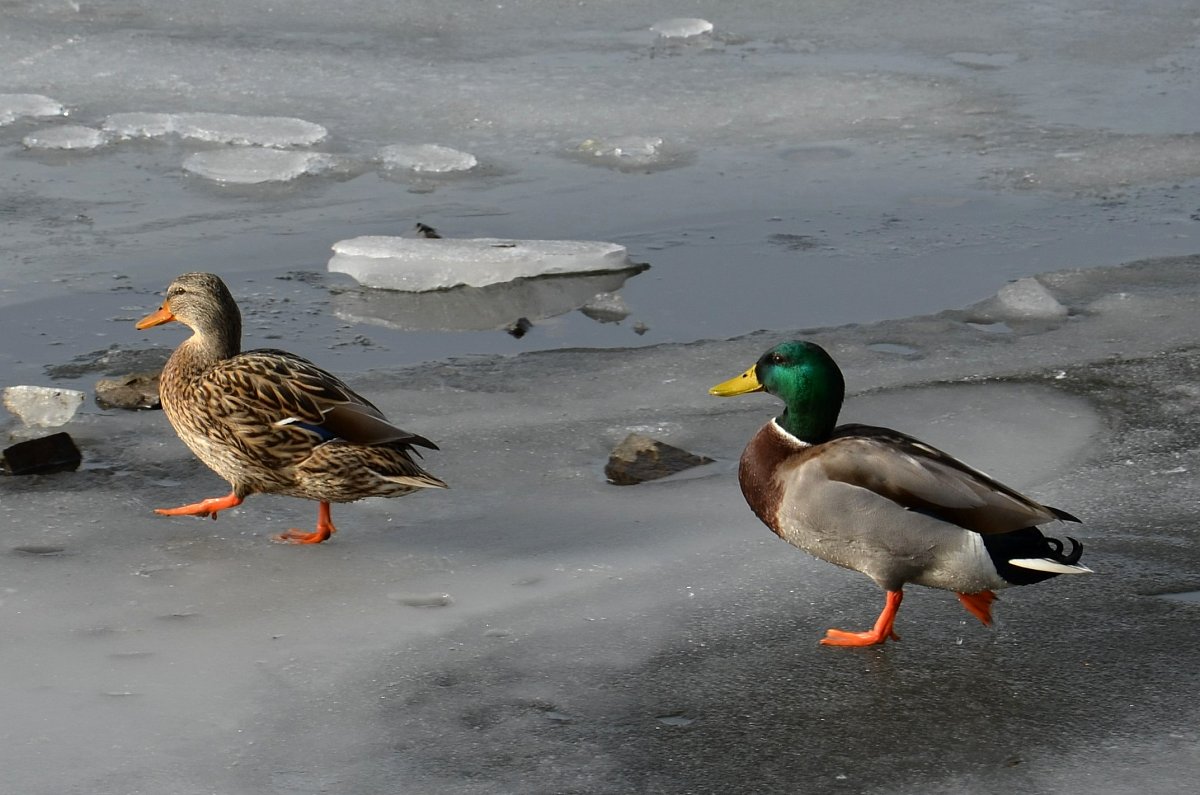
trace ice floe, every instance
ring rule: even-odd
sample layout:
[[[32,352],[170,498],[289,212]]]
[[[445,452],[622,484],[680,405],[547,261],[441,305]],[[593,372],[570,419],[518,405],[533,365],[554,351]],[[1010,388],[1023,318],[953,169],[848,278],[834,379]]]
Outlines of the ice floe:
[[[477,158],[472,154],[437,144],[393,144],[381,148],[379,158],[385,166],[425,173],[443,173],[467,171],[475,167],[478,163]]]
[[[626,270],[639,266],[630,263],[625,246],[606,242],[554,240],[511,240],[492,238],[464,239],[440,239],[363,236],[337,242],[333,245],[334,255],[328,263],[328,271],[348,274],[366,287],[415,292],[444,289],[464,285],[480,287],[525,278],[553,275]]]
[[[663,38],[689,38],[713,32],[714,26],[710,21],[699,18],[672,18],[659,21],[651,26],[650,30]]]
[[[108,138],[102,130],[79,125],[64,125],[47,128],[27,135],[21,140],[24,146],[31,149],[86,150],[99,148],[108,142]]]
[[[103,129],[122,138],[148,138],[161,137],[173,133],[185,138],[209,142],[270,147],[310,146],[323,140],[329,135],[327,129],[319,124],[292,117],[259,116],[213,113],[165,113],[131,112],[113,114],[104,119]]]
[[[564,153],[567,157],[593,165],[599,165],[620,170],[661,170],[684,164],[688,159],[688,154],[672,149],[662,137],[630,135],[607,138],[588,138]]]
[[[214,181],[229,184],[258,184],[272,182],[286,182],[307,174],[314,174],[326,171],[333,165],[333,159],[325,153],[293,151],[255,147],[197,152],[187,157],[183,163],[183,170]]]
[[[66,111],[63,105],[57,101],[43,95],[33,94],[0,94],[0,126],[9,124],[20,118],[29,117],[48,117],[65,115]]]
[[[117,137],[126,139],[141,138],[155,138],[165,136],[175,131],[175,115],[168,113],[127,112],[112,114],[106,117],[102,124],[102,129]]]
[[[52,387],[19,385],[7,387],[4,391],[4,406],[26,425],[41,427],[58,427],[70,421],[83,403],[86,395],[81,391]]]

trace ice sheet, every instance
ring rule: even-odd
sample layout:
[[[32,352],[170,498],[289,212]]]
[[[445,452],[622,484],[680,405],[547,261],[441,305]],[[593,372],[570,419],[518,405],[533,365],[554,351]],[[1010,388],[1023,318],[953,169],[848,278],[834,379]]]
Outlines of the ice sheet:
[[[100,412],[89,403],[67,427],[85,452],[74,474],[0,480],[0,772],[0,787],[22,795],[609,792],[1131,793],[1192,791],[1199,748],[1194,605],[1158,596],[1196,591],[1197,260],[1122,261],[1196,253],[1200,63],[1194,3],[890,2],[701,1],[670,9],[641,2],[298,0],[124,0],[118,3],[18,0],[2,6],[0,92],[37,96],[32,114],[1,102],[0,385],[43,382],[47,368],[95,351],[177,344],[182,327],[132,331],[177,272],[218,270],[243,304],[248,345],[287,347],[336,370],[400,422],[442,444],[424,463],[452,482],[448,493],[334,507],[341,533],[320,549],[278,548],[266,535],[314,521],[311,503],[255,496],[216,523],[151,514],[228,488],[194,461],[156,413]],[[732,473],[743,441],[776,408],[766,395],[719,402],[704,391],[800,328],[836,353],[851,386],[844,419],[886,423],[920,435],[1085,520],[1077,533],[1097,576],[1002,593],[994,629],[980,628],[949,595],[911,588],[901,615],[902,644],[840,655],[814,645],[825,626],[869,624],[881,598],[866,579],[810,560],[768,534],[743,505]],[[655,267],[620,287],[634,322],[601,324],[574,310],[537,321],[521,340],[497,330],[429,330],[509,316],[515,308],[559,306],[546,278],[417,295],[353,288],[324,268],[332,241],[405,232],[420,220],[455,238],[612,240]],[[232,191],[178,176],[186,156],[240,144],[307,146],[314,128],[233,129],[201,119],[208,141],[171,134],[178,113],[302,120],[328,131],[320,146],[342,162],[369,164],[393,141],[444,141],[485,157],[487,165],[448,179],[357,167]],[[599,469],[612,446],[633,429],[720,459],[705,476],[611,493]],[[82,154],[21,146],[68,119],[122,141]],[[1030,321],[988,297],[1030,276],[1067,312]],[[580,152],[580,141],[663,140],[660,160],[633,165]],[[649,26],[676,12],[713,21],[713,33],[681,41],[657,37]],[[96,371],[62,381],[90,391]]]
[[[948,594],[911,588],[901,616],[902,643],[865,655],[815,645],[826,625],[868,623],[879,607],[879,592],[867,579],[811,560],[764,530],[741,502],[732,470],[743,443],[778,406],[768,395],[721,402],[705,388],[744,367],[789,330],[687,345],[467,359],[351,378],[382,410],[442,445],[424,463],[452,484],[450,492],[334,507],[341,532],[328,545],[308,550],[271,545],[266,535],[313,519],[311,503],[258,496],[214,522],[156,517],[149,510],[223,490],[174,439],[160,413],[90,412],[68,426],[85,450],[87,469],[40,480],[6,479],[0,510],[9,528],[1,613],[10,642],[0,647],[8,736],[0,751],[7,781],[24,792],[303,792],[735,791],[748,779],[764,791],[837,791],[850,781],[862,791],[945,792],[1041,786],[1068,793],[1095,793],[1094,774],[1120,782],[1131,757],[1092,752],[1115,735],[1157,764],[1160,780],[1183,782],[1191,772],[1196,686],[1185,663],[1195,653],[1189,608],[1143,594],[1185,590],[1200,562],[1189,538],[1197,453],[1196,259],[1043,275],[1038,279],[1064,306],[1092,308],[1059,325],[995,338],[972,329],[961,312],[802,333],[826,346],[843,363],[851,395],[843,419],[887,424],[917,435],[1076,515],[1095,577],[1004,592],[991,630],[974,623]],[[705,477],[613,490],[599,471],[609,449],[633,429],[719,460]],[[1168,702],[1139,702],[1147,687],[1177,695]],[[1082,722],[1029,721],[1030,714],[1079,715]],[[921,744],[896,738],[920,730]]]

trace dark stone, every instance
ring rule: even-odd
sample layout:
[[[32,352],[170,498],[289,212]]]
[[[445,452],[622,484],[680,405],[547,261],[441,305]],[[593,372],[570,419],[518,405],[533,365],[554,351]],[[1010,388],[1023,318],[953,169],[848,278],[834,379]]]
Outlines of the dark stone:
[[[520,317],[506,328],[507,333],[517,339],[522,338],[531,329],[533,324],[526,317]]]
[[[631,433],[614,449],[605,468],[605,474],[610,482],[617,485],[631,485],[667,476],[703,464],[711,463],[713,459],[692,453],[648,437]]]
[[[101,379],[96,384],[94,394],[97,405],[105,409],[115,408],[132,410],[143,409],[162,409],[159,394],[159,383],[160,371],[134,373],[115,379]]]
[[[68,433],[62,432],[16,444],[4,449],[0,462],[6,475],[20,475],[45,474],[51,473],[76,470],[81,462],[81,453]]]

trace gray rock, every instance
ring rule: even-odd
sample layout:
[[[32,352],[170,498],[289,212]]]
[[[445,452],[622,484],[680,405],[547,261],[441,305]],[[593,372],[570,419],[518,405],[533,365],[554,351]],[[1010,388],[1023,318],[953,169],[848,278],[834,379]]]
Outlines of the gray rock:
[[[162,409],[159,394],[159,379],[161,371],[132,373],[116,379],[102,379],[97,382],[94,392],[96,404],[105,409],[115,408],[132,410],[145,409]]]
[[[631,433],[614,449],[605,468],[605,474],[610,482],[617,485],[631,485],[664,477],[702,464],[711,463],[713,459],[692,453],[643,435]]]

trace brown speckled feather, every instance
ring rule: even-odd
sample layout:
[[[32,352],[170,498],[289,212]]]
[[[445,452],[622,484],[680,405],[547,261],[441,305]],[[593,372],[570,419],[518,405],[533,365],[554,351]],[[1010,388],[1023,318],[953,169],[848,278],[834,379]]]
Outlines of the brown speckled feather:
[[[185,274],[169,287],[167,301],[178,318],[196,333],[177,348],[164,369],[160,382],[163,408],[179,436],[203,462],[231,484],[238,498],[254,493],[274,493],[332,502],[346,502],[371,496],[398,496],[423,487],[444,488],[446,484],[417,465],[410,455],[415,446],[437,449],[434,442],[390,424],[380,410],[336,377],[299,356],[271,348],[240,353],[240,313],[224,285],[212,274]]]

